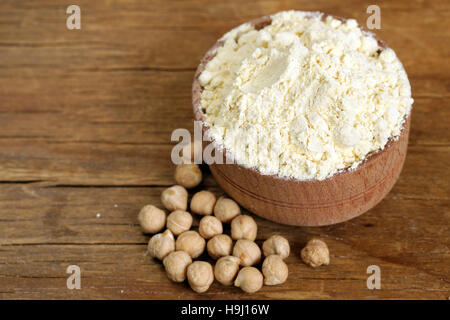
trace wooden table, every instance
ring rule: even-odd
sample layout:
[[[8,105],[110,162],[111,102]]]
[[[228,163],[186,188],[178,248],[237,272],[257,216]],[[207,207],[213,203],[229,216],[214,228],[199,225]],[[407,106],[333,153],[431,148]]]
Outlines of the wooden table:
[[[424,298],[448,299],[450,295],[450,239],[449,235],[450,209],[450,107],[450,3],[446,1],[391,1],[381,3],[381,29],[376,33],[396,50],[410,77],[415,100],[408,156],[401,177],[389,195],[377,206],[359,218],[333,226],[314,228],[290,227],[259,219],[259,243],[275,232],[286,236],[293,247],[288,262],[290,274],[287,284],[265,288],[252,296],[215,283],[207,293],[198,296],[184,284],[174,284],[167,279],[161,264],[145,255],[148,237],[141,233],[136,217],[140,207],[149,203],[160,205],[159,192],[174,183],[170,135],[175,128],[192,128],[191,84],[195,69],[204,52],[228,29],[254,18],[286,9],[317,10],[345,17],[353,17],[364,24],[368,16],[366,9],[374,1],[299,1],[183,0],[75,1],[81,7],[81,30],[67,30],[66,25],[66,4],[56,0],[26,1],[2,0],[0,4],[0,298],[27,299],[105,299],[239,299],[244,298],[275,299]],[[316,269],[308,268],[299,258],[300,250],[312,236],[323,238],[331,249],[331,265]],[[81,269],[81,290],[69,290],[66,286],[68,265],[78,265]],[[367,290],[368,265],[378,265],[381,270],[381,290]],[[220,194],[220,190],[205,167],[204,186]]]

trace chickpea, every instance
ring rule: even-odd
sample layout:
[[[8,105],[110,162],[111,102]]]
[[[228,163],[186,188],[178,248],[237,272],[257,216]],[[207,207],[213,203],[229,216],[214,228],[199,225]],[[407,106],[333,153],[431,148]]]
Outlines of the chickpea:
[[[245,215],[239,215],[232,220],[231,225],[231,236],[233,240],[245,239],[253,241],[256,239],[257,233],[257,224],[251,216]]]
[[[160,260],[162,260],[170,253],[175,250],[175,240],[171,230],[167,230],[162,233],[157,234],[153,236],[150,240],[148,244],[148,251],[151,257],[154,257]]]
[[[230,255],[232,251],[233,244],[232,240],[228,235],[224,234],[219,234],[210,239],[207,243],[207,251],[211,258],[216,259],[220,258],[221,257]]]
[[[187,278],[190,285],[193,290],[198,293],[202,293],[208,290],[210,286],[214,280],[214,276],[213,269],[210,263],[202,261],[196,261],[188,266],[187,271]]]
[[[269,238],[263,243],[262,247],[264,254],[266,257],[270,255],[278,255],[283,259],[287,258],[289,256],[290,252],[290,248],[288,240],[281,236],[277,235],[274,235]]]
[[[221,197],[217,200],[217,201],[214,208],[214,214],[220,221],[224,223],[228,223],[241,213],[239,205],[233,200],[229,198]]]
[[[186,252],[182,251],[176,251],[172,252],[164,258],[163,262],[167,275],[169,279],[175,282],[182,282],[186,279],[187,271],[188,266],[192,263],[192,259]]]
[[[181,210],[185,211],[187,208],[188,197],[188,193],[184,187],[177,185],[171,187],[164,190],[161,195],[161,201],[166,208],[171,212],[177,210]]]
[[[138,215],[138,220],[144,233],[155,233],[160,231],[163,229],[166,222],[166,215],[164,211],[152,205],[145,205],[140,211]]]
[[[189,230],[191,227],[193,222],[193,218],[191,214],[188,212],[180,210],[176,210],[168,215],[167,220],[167,228],[172,231],[173,234],[177,236],[182,233]]]
[[[193,188],[197,186],[201,183],[202,179],[202,172],[197,164],[191,164],[183,163],[176,166],[175,172],[175,179],[176,183],[188,189]]]
[[[286,264],[280,256],[276,255],[270,255],[265,258],[262,267],[262,272],[264,275],[264,285],[276,285],[284,283],[287,279],[288,275],[288,268]]]
[[[233,256],[224,256],[219,259],[216,263],[214,269],[214,274],[217,281],[223,285],[228,286],[232,286],[239,269],[240,260]]]
[[[329,250],[325,242],[321,240],[317,239],[311,239],[307,244],[302,250],[301,253],[302,260],[307,264],[313,267],[317,267],[323,265],[328,265],[330,261],[329,254]]]
[[[219,219],[213,216],[205,216],[200,220],[199,227],[199,232],[202,237],[206,239],[209,239],[215,236],[215,235],[222,234],[223,230],[222,224]]]
[[[241,266],[246,267],[254,265],[260,262],[261,257],[261,253],[260,249],[256,243],[252,241],[244,239],[239,239],[235,244],[233,251],[233,256],[238,257],[241,262]]]
[[[194,194],[194,195],[191,200],[190,207],[192,212],[196,214],[203,215],[211,215],[213,212],[214,206],[216,202],[216,198],[214,194],[212,192],[208,191],[201,191]]]
[[[235,287],[240,287],[243,291],[248,293],[252,293],[256,292],[262,288],[263,282],[263,276],[259,270],[253,267],[243,267],[239,272],[234,283]]]
[[[184,251],[189,254],[192,258],[196,258],[202,254],[205,248],[205,239],[200,236],[196,231],[186,231],[179,235],[176,241],[176,251],[180,250]]]

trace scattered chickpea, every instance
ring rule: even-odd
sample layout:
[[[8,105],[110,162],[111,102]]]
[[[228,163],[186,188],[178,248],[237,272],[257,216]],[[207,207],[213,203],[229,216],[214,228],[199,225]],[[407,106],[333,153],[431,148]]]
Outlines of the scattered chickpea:
[[[268,255],[265,259],[262,265],[262,272],[264,276],[264,285],[276,285],[284,283],[287,279],[288,275],[288,268],[286,264],[280,256],[276,255]]]
[[[175,179],[176,183],[188,189],[193,188],[197,186],[201,183],[202,179],[202,172],[197,164],[191,164],[183,163],[178,165],[177,166],[175,172]]]
[[[216,259],[220,258],[221,257],[230,255],[232,251],[233,245],[232,238],[225,234],[219,234],[210,239],[207,243],[207,251],[211,258]]]
[[[192,212],[196,214],[203,215],[210,215],[213,213],[215,202],[216,204],[216,198],[214,194],[211,192],[206,190],[195,193],[191,200],[190,207]]]
[[[210,263],[202,261],[196,261],[188,266],[187,271],[187,275],[188,281],[191,287],[195,292],[200,293],[207,291],[214,280],[214,276],[213,269]]]
[[[233,240],[246,239],[252,241],[256,240],[257,232],[257,224],[251,216],[245,215],[239,215],[232,220],[231,225],[231,236]]]
[[[239,287],[245,292],[250,293],[254,293],[261,289],[263,284],[263,276],[259,270],[253,267],[243,267],[239,272],[234,283],[235,287]]]
[[[214,274],[217,281],[225,286],[229,286],[233,285],[233,283],[239,270],[239,266],[240,262],[239,258],[232,256],[224,256],[219,259],[216,263],[214,269]]]
[[[199,227],[199,232],[202,237],[206,239],[209,239],[215,236],[215,235],[222,234],[223,230],[223,228],[222,224],[219,219],[213,216],[205,216],[200,220]]]
[[[188,266],[192,263],[192,259],[191,259],[190,255],[183,251],[175,251],[172,252],[164,258],[163,262],[167,275],[169,279],[175,282],[182,282],[186,279],[187,271]]]
[[[193,218],[191,214],[188,212],[181,210],[176,210],[168,215],[167,220],[167,228],[176,236],[177,236],[182,233],[189,230],[191,227],[193,222]]]
[[[260,262],[261,257],[261,253],[260,249],[256,243],[252,241],[244,239],[239,239],[235,244],[233,251],[233,256],[238,257],[241,262],[241,266],[246,267],[254,265]]]
[[[313,267],[317,267],[323,265],[328,265],[330,261],[329,254],[329,250],[325,242],[319,239],[313,239],[308,241],[307,245],[302,249],[301,254],[302,260],[307,264]]]
[[[145,205],[140,211],[138,215],[138,220],[141,226],[144,233],[155,233],[160,231],[163,229],[166,222],[166,215],[164,211],[152,205]]]
[[[233,200],[229,198],[224,197],[220,197],[217,201],[214,208],[214,214],[220,221],[224,223],[228,223],[241,213],[239,205]]]
[[[266,257],[272,255],[278,255],[283,259],[287,258],[289,256],[290,252],[290,248],[288,240],[283,237],[279,235],[274,235],[269,238],[263,243],[262,247],[264,254]]]
[[[176,241],[176,250],[184,251],[189,254],[192,258],[196,258],[202,254],[205,248],[205,239],[200,236],[196,231],[186,231],[179,235]]]
[[[171,187],[164,190],[161,195],[161,200],[164,206],[171,212],[177,210],[181,210],[185,211],[187,208],[188,197],[188,193],[186,189],[179,185],[175,185]]]
[[[167,230],[162,233],[157,234],[153,236],[150,240],[148,244],[148,251],[151,257],[157,258],[162,261],[168,254],[175,250],[175,240],[171,230]]]
[[[198,293],[206,292],[216,278],[219,283],[228,286],[234,285],[241,288],[244,292],[253,293],[261,289],[263,285],[275,285],[284,283],[288,276],[288,267],[283,260],[290,255],[289,242],[283,237],[275,235],[266,240],[262,247],[266,257],[262,265],[262,272],[252,266],[261,262],[261,249],[254,241],[257,236],[258,227],[254,219],[248,215],[242,215],[239,205],[232,199],[225,197],[216,198],[212,192],[204,190],[196,193],[192,198],[190,206],[192,212],[204,216],[200,221],[198,232],[191,230],[193,219],[192,215],[186,211],[188,206],[188,191],[184,188],[193,188],[199,185],[202,179],[202,173],[198,165],[186,161],[176,167],[175,179],[178,184],[164,190],[161,195],[161,203],[171,212],[167,217],[164,211],[152,205],[145,206],[139,211],[138,220],[145,233],[155,233],[161,231],[166,224],[168,229],[161,233],[155,234],[148,243],[149,256],[162,260],[169,279],[175,282],[182,282],[187,279],[192,289]],[[329,253],[327,245],[319,239],[311,239],[300,253],[304,262],[314,267],[329,263]],[[192,261],[203,254],[206,246],[210,257],[217,260],[214,267],[206,261]],[[231,223],[231,237],[223,233],[223,223]],[[183,149],[183,158],[186,160],[188,152],[193,150],[189,145],[189,151]],[[233,249],[233,240],[237,240],[235,244]],[[205,239],[209,239],[207,245]]]

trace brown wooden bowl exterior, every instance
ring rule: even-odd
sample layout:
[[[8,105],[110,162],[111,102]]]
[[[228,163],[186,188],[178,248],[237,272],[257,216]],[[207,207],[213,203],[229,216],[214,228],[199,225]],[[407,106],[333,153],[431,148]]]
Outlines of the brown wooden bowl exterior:
[[[390,141],[384,149],[371,155],[354,170],[346,170],[322,181],[316,180],[304,180],[288,179],[273,175],[264,175],[252,168],[247,168],[237,164],[211,164],[210,169],[216,180],[226,193],[246,209],[255,214],[269,220],[284,224],[302,226],[319,226],[335,224],[355,217],[369,210],[382,200],[392,188],[399,176],[403,166],[407,151],[410,122],[410,116],[406,119],[401,133],[397,140]],[[221,46],[223,42],[219,41],[206,53],[198,68],[193,83],[193,108],[195,120],[204,121],[204,116],[200,102],[202,89],[199,83],[198,78],[205,67],[206,63],[214,57],[215,49]],[[270,23],[270,17],[263,17],[251,22],[256,28],[261,28]],[[208,129],[203,125],[204,132]]]

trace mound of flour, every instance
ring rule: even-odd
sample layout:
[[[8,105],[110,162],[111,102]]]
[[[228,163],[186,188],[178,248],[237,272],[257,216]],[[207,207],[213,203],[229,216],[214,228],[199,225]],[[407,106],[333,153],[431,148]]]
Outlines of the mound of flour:
[[[409,81],[401,63],[392,49],[382,49],[372,35],[361,31],[355,20],[348,20],[344,23],[331,17],[323,19],[322,14],[296,11],[285,11],[271,16],[272,23],[257,31],[249,24],[242,25],[226,34],[222,39],[224,45],[217,49],[215,57],[209,62],[199,79],[203,89],[201,103],[205,111],[205,123],[209,127],[208,135],[232,154],[236,162],[247,167],[252,167],[264,174],[276,174],[282,177],[301,179],[325,179],[347,167],[355,168],[372,152],[384,148],[389,138],[395,138],[400,134],[405,117],[409,114],[413,102]]]

